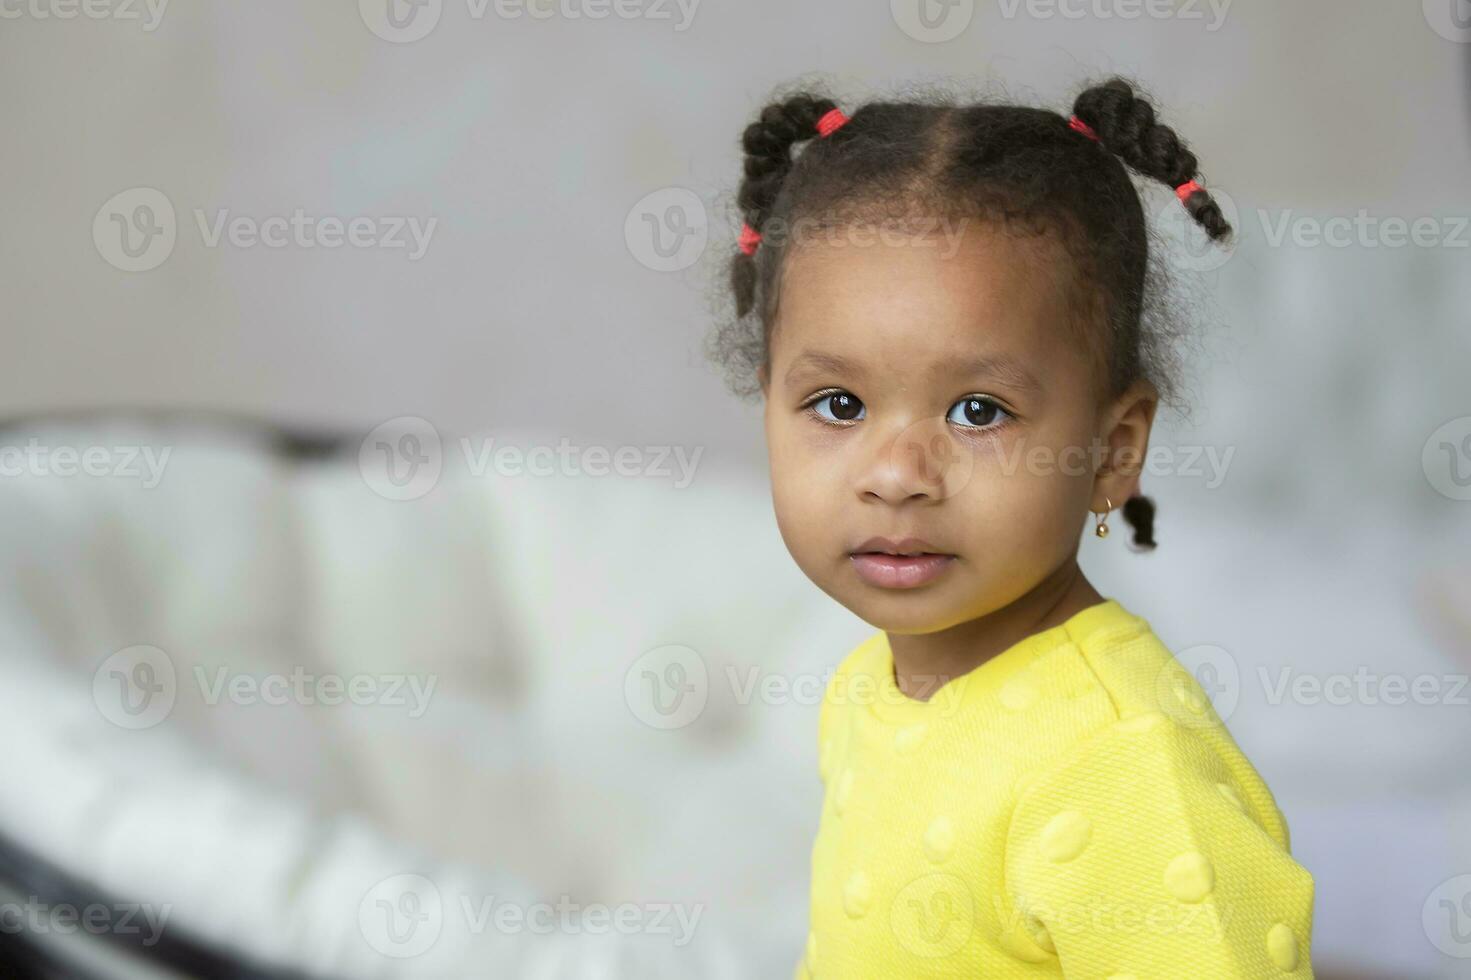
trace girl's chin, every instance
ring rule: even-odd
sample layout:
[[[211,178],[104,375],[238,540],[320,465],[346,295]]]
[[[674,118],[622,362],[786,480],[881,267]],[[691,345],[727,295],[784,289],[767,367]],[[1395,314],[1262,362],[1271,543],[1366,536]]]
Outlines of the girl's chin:
[[[878,590],[862,585],[863,594],[842,596],[841,601],[844,606],[873,627],[896,634],[925,634],[939,631],[972,618],[960,604],[955,603],[952,597],[942,595],[934,589]]]

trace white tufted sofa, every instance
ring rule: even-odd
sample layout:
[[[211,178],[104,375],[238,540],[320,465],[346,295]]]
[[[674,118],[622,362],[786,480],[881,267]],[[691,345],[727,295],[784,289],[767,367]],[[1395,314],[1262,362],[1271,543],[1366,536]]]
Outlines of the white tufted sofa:
[[[16,473],[1,482],[4,592],[0,735],[15,749],[0,789],[0,830],[37,857],[83,877],[110,895],[171,908],[168,928],[266,965],[339,976],[490,976],[764,976],[787,969],[805,931],[805,851],[819,806],[813,743],[816,705],[800,694],[763,705],[738,703],[751,670],[817,675],[867,627],[826,600],[789,562],[773,524],[765,485],[716,480],[698,469],[687,488],[661,477],[471,475],[454,437],[444,436],[444,473],[424,497],[386,500],[360,468],[357,439],[321,459],[284,457],[265,432],[211,421],[78,421],[11,428],[3,444],[109,449],[121,469],[123,446],[169,449],[157,486],[147,476]],[[663,728],[624,680],[643,653],[672,644],[690,648],[708,668],[705,707],[678,728]],[[427,705],[328,703],[332,691],[265,704],[264,693],[209,699],[224,672],[231,681],[274,674],[373,678],[386,697],[394,674],[428,687]],[[383,949],[359,915],[406,873],[431,882],[442,900],[439,935],[428,949]],[[634,906],[650,927],[639,934],[571,927],[548,936],[475,925],[487,896],[519,904]],[[137,669],[140,646],[161,650],[173,672],[173,705],[157,724],[119,714],[113,674]],[[678,906],[693,929],[675,930]]]

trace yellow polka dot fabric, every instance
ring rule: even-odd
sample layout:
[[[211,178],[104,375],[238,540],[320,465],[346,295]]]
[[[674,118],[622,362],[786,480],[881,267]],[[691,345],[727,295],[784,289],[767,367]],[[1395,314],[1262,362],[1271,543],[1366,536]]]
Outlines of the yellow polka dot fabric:
[[[811,857],[811,925],[796,978],[945,978],[1111,980],[1256,980],[1309,978],[1314,878],[1291,857],[1288,827],[1265,783],[1237,746],[1197,682],[1171,655],[1144,620],[1108,599],[1022,641],[939,688],[928,702],[909,699],[896,687],[886,633],[877,632],[847,655],[828,684],[819,717],[819,761],[826,797]]]

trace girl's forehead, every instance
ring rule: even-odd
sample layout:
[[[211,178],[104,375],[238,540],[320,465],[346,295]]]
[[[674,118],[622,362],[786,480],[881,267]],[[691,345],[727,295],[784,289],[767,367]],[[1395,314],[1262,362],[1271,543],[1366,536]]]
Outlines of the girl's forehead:
[[[885,324],[924,322],[932,328],[979,329],[998,323],[1020,324],[1053,318],[1067,305],[1071,267],[1061,249],[1036,236],[1025,237],[985,230],[985,226],[976,226],[954,241],[930,239],[861,245],[843,244],[804,245],[788,254],[781,287],[779,318],[784,328],[788,322],[820,329],[873,329]]]
[[[842,250],[835,247],[805,248],[789,256],[790,270],[782,288],[778,324],[772,338],[775,357],[794,357],[808,349],[824,350],[857,359],[898,361],[926,368],[980,353],[1024,359],[1045,356],[1072,335],[1063,325],[1070,312],[1068,298],[1056,275],[1039,264],[1036,250],[977,242],[949,253],[908,246]]]

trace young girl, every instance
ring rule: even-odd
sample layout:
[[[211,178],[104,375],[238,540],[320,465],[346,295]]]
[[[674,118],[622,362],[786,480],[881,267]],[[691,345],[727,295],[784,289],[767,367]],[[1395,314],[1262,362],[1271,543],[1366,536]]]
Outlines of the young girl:
[[[1124,79],[1082,91],[1069,117],[1036,107],[873,102],[847,116],[829,99],[800,94],[768,106],[744,132],[743,230],[731,273],[737,315],[712,345],[740,393],[763,395],[775,514],[784,542],[807,577],[878,630],[845,657],[828,684],[817,727],[825,801],[811,858],[810,929],[797,977],[1148,980],[1309,977],[1314,879],[1290,854],[1288,828],[1268,788],[1232,739],[1201,688],[1141,618],[1097,591],[1080,571],[1076,554],[1091,510],[1099,539],[1120,504],[1137,547],[1153,547],[1153,505],[1137,488],[1157,402],[1173,395],[1163,347],[1147,328],[1148,227],[1131,171],[1167,185],[1213,240],[1232,231],[1197,175],[1196,159]]]

